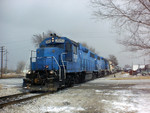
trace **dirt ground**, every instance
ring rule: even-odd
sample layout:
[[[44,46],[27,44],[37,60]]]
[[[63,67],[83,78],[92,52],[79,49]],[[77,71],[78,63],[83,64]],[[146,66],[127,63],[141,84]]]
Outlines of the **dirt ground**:
[[[28,112],[33,113],[149,113],[150,109],[150,100],[150,87],[150,80],[140,80],[142,79],[136,80],[114,80],[111,78],[122,78],[131,77],[126,73],[124,74],[119,73],[115,75],[116,77],[113,75],[108,76],[103,78],[95,79],[95,80],[84,83],[85,84],[75,85],[74,87],[59,91],[53,94],[51,94],[32,100],[18,104],[5,107],[2,109],[0,109],[0,113],[9,113],[7,112],[16,113],[24,113]],[[21,85],[22,79],[11,79],[10,82],[7,78],[7,81],[3,80],[2,82],[0,79],[0,84],[2,85],[2,89],[0,90],[0,94],[2,97],[2,93],[4,89],[3,87],[5,87],[5,92],[7,95],[10,93],[21,92]],[[8,91],[9,93],[7,93],[7,89]]]

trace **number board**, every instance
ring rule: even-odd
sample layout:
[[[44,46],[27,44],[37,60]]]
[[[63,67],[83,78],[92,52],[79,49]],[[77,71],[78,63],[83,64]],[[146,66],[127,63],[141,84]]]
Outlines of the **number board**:
[[[51,40],[47,40],[46,43],[47,44],[51,43]]]
[[[55,42],[58,43],[64,43],[66,41],[63,39],[55,39]]]

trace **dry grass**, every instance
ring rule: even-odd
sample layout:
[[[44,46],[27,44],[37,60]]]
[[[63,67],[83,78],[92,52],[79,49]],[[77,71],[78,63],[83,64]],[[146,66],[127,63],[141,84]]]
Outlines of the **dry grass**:
[[[111,80],[135,80],[146,79],[150,79],[150,76],[132,76],[130,77],[125,77],[115,78],[111,78]]]
[[[24,77],[24,75],[22,74],[17,74],[13,73],[11,74],[5,74],[1,77],[4,78],[15,78]]]
[[[121,74],[126,74],[127,72],[122,71]]]
[[[2,85],[0,83],[0,91],[2,89]]]

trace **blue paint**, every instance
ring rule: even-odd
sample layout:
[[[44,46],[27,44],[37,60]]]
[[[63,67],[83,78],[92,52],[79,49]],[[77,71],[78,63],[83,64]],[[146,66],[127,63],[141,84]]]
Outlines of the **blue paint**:
[[[38,70],[58,70],[60,66],[62,68],[66,67],[65,68],[67,73],[86,72],[91,72],[96,71],[109,69],[109,64],[107,60],[100,56],[92,52],[88,49],[87,48],[82,46],[82,44],[78,43],[75,42],[65,37],[59,37],[55,36],[57,37],[51,37],[47,38],[41,42],[39,47],[36,51],[36,57],[34,63],[32,57],[31,66],[31,70],[35,71]]]

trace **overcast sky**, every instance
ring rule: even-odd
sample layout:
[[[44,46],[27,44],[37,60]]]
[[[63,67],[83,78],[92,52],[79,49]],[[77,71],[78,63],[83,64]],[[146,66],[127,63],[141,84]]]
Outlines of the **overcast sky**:
[[[77,42],[86,42],[90,46],[94,47],[99,54],[100,55],[107,58],[110,53],[116,56],[118,60],[120,65],[123,66],[126,64],[139,63],[143,63],[143,59],[141,60],[135,58],[136,55],[133,56],[130,54],[122,52],[123,48],[118,44],[116,43],[116,39],[122,36],[117,34],[112,26],[111,21],[101,20],[98,21],[93,17],[92,12],[93,10],[90,5],[90,0],[0,0],[0,46],[5,46],[9,52],[8,57],[8,65],[9,69],[16,69],[16,66],[19,61],[23,61],[28,62],[30,57],[30,51],[36,49],[32,42],[32,36],[35,34],[46,32],[50,30],[55,32],[62,36],[65,36]]]

